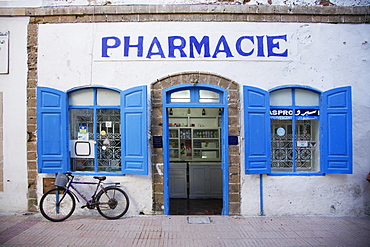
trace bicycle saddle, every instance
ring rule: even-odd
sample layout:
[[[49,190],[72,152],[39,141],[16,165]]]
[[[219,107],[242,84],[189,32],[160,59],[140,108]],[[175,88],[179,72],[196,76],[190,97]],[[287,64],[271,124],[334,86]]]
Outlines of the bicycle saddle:
[[[106,176],[95,176],[92,178],[100,180],[101,181],[102,181],[106,180]]]

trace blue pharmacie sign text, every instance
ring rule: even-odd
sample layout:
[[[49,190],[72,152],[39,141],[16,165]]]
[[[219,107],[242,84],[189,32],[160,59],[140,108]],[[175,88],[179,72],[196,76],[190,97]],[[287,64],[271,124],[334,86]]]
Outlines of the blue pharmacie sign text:
[[[116,36],[105,36],[101,37],[101,59],[177,59],[234,59],[257,58],[287,58],[289,54],[288,34],[281,35],[242,35],[238,36],[216,35],[211,36],[205,35],[204,36],[194,35],[184,36],[178,35],[161,37],[157,36],[124,36],[120,37]]]

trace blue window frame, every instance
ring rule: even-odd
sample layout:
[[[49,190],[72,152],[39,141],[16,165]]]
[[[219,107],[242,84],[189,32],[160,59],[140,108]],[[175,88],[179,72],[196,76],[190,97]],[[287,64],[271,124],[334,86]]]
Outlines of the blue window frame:
[[[223,103],[224,100],[222,96],[224,94],[220,93],[217,89],[210,88],[198,87],[191,86],[189,87],[185,87],[172,90],[171,92],[166,94],[166,102],[169,103],[202,103],[206,104],[215,103]]]
[[[68,95],[69,103],[69,124],[70,154],[71,170],[77,172],[121,172],[122,167],[121,162],[121,143],[120,102],[120,92],[113,90],[101,88],[88,88],[71,91]]]
[[[76,128],[81,128],[82,137],[78,143],[71,143],[69,132],[69,120],[72,120],[67,111],[81,110],[82,112],[93,111],[91,115],[93,119],[91,127],[94,131],[92,136],[94,142],[98,135],[103,134],[98,129],[98,120],[99,112],[108,111],[106,114],[102,113],[102,116],[110,115],[113,111],[118,120],[110,121],[103,117],[103,121],[110,126],[115,121],[121,123],[113,127],[120,136],[119,140],[113,140],[120,143],[115,151],[116,158],[119,157],[120,165],[118,170],[114,171],[107,171],[99,170],[98,166],[94,165],[89,174],[94,173],[113,175],[133,174],[148,175],[148,138],[146,133],[148,132],[147,119],[147,91],[146,86],[139,86],[124,91],[116,90],[119,96],[112,102],[119,102],[118,104],[112,103],[105,104],[96,96],[98,91],[101,90],[103,98],[110,89],[100,88],[81,88],[70,91],[71,95],[75,92],[79,92],[83,94],[91,90],[93,93],[92,101],[84,101],[85,97],[81,102],[77,96],[77,104],[68,105],[68,93],[54,89],[45,87],[37,87],[37,122],[38,140],[37,144],[38,156],[38,171],[41,173],[53,173],[71,171],[70,161],[71,157],[70,152],[71,148],[70,144],[76,144],[76,148],[81,150],[77,152],[77,156],[89,155],[93,158],[95,154],[100,154],[96,148],[111,145],[110,140],[103,145],[90,145],[86,143],[90,137],[83,136],[85,126],[81,125]],[[118,159],[109,159],[115,161],[116,164]],[[110,94],[105,101],[109,101]],[[72,147],[72,151],[76,151],[75,147]]]
[[[268,92],[259,88],[244,86],[245,149],[245,174],[295,175],[321,175],[327,173],[333,173],[352,174],[352,120],[351,97],[351,87],[338,88],[323,92],[306,87],[297,86],[279,87]],[[282,166],[279,161],[284,161]],[[279,146],[279,142],[285,144]]]

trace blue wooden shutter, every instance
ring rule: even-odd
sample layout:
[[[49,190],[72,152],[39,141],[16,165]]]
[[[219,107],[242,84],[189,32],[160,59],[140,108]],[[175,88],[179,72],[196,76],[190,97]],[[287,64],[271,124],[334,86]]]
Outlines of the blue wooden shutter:
[[[67,124],[66,93],[58,90],[44,87],[37,87],[37,140],[38,162],[38,171],[41,173],[50,173],[65,172],[68,170],[67,131],[66,132]]]
[[[245,123],[244,127],[245,131],[245,155],[246,159],[245,166],[245,174],[266,174],[271,172],[270,159],[270,148],[271,144],[270,135],[269,97],[269,93],[261,89],[252,87],[244,86],[244,113]]]
[[[322,132],[323,134],[321,151],[323,163],[323,173],[333,173],[352,174],[352,122],[351,87],[343,87],[334,89],[333,89],[323,93],[322,100],[321,120]]]
[[[147,90],[146,86],[140,86],[123,91],[121,98],[122,112],[121,116],[122,136],[122,169],[124,174],[148,175],[148,140],[147,97]]]

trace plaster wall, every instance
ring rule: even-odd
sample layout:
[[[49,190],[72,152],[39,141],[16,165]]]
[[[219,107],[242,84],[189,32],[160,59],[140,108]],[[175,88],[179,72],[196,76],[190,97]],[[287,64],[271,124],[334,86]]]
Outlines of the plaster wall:
[[[27,28],[29,17],[21,17],[19,18],[0,18],[0,28],[2,32],[6,31],[10,31],[9,44],[9,74],[0,74],[0,90],[3,94],[3,158],[3,180],[4,190],[0,192],[0,208],[1,212],[26,212],[28,207],[27,198],[28,187],[27,166],[27,136],[26,125],[27,105],[26,101],[27,75]]]
[[[191,71],[199,71],[223,76],[232,80],[241,85],[255,86],[266,90],[283,85],[306,85],[323,91],[342,86],[352,86],[353,108],[353,175],[301,176],[263,176],[263,194],[264,212],[268,215],[354,215],[370,213],[370,188],[365,178],[370,168],[370,141],[370,130],[367,124],[370,120],[369,108],[370,104],[369,86],[370,72],[370,26],[365,24],[352,25],[346,24],[262,23],[154,23],[43,24],[39,26],[38,86],[52,87],[64,91],[78,86],[101,85],[118,88],[123,90],[138,85],[148,85],[165,76]],[[115,35],[122,38],[126,35],[157,35],[158,39],[173,35],[187,35],[192,33],[201,34],[207,33],[213,38],[224,34],[229,37],[241,34],[248,35],[277,35],[287,33],[289,42],[289,55],[287,59],[229,59],[221,57],[214,60],[192,59],[112,60],[99,60],[99,38],[103,34],[107,36]],[[133,175],[118,178],[124,185],[137,207],[133,209],[132,213],[150,210],[152,201],[151,192],[151,177]],[[260,177],[256,175],[241,175],[241,214],[246,215],[260,215]],[[244,166],[242,161],[242,174]]]

